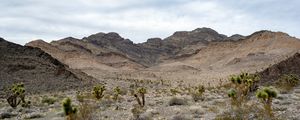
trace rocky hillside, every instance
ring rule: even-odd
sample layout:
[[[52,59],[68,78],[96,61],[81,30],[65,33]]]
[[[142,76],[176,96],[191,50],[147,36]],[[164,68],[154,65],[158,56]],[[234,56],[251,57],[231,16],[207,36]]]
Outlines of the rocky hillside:
[[[203,84],[218,83],[215,81],[226,80],[226,76],[244,71],[250,72],[261,71],[272,65],[284,60],[288,56],[295,54],[300,48],[300,43],[299,39],[292,37],[285,33],[268,31],[259,31],[247,36],[235,35],[228,37],[209,28],[198,28],[191,31],[184,31],[176,32],[172,35],[164,39],[158,38],[152,38],[143,43],[135,44],[128,39],[124,39],[116,33],[99,33],[80,39],[70,37],[49,43],[39,40],[28,43],[27,46],[38,47],[45,51],[72,68],[79,69],[97,78],[114,78],[155,79],[180,80],[190,81],[191,84],[196,81]]]
[[[299,76],[300,76],[300,54],[298,53],[297,53],[292,56],[287,58],[287,59],[276,64],[266,69],[260,73],[261,78],[262,78],[261,82],[264,83],[271,83],[279,79],[282,75],[287,74],[295,74]]]
[[[81,72],[77,70],[73,70],[68,68],[68,66],[60,62],[56,59],[52,57],[38,48],[31,47],[18,45],[7,41],[1,38],[0,39],[0,67],[1,65],[0,74],[0,92],[1,90],[0,96],[4,96],[4,89],[12,85],[13,83],[22,82],[24,83],[26,88],[29,93],[38,93],[47,91],[48,92],[54,91],[65,90],[76,88],[83,87],[92,83],[94,79]]]

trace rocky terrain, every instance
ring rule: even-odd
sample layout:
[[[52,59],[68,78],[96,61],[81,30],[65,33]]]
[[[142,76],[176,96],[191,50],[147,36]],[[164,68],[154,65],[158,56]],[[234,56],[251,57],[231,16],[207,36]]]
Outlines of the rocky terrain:
[[[99,33],[80,39],[70,37],[48,43],[41,40],[33,41],[27,44],[27,46],[38,47],[50,54],[57,59],[75,69],[79,69],[88,74],[99,79],[114,78],[128,79],[126,78],[135,79],[160,80],[160,79],[180,81],[183,80],[187,83],[191,83],[195,82],[205,84],[213,84],[227,79],[228,75],[235,74],[243,71],[252,72],[261,71],[266,68],[281,61],[297,52],[300,48],[300,44],[299,39],[292,37],[285,33],[268,31],[260,31],[248,36],[235,35],[228,37],[217,32],[209,28],[199,28],[192,31],[184,31],[176,32],[172,35],[164,39],[156,38],[152,38],[143,43],[135,44],[128,39],[124,39],[116,33]]]
[[[27,86],[28,93],[39,93],[52,92],[71,89],[74,88],[78,88],[86,86],[91,84],[95,79],[85,74],[80,71],[71,69],[66,65],[62,63],[48,54],[38,48],[31,47],[18,45],[7,41],[1,38],[0,39],[0,67],[1,65],[0,74],[0,85],[1,97],[4,97],[4,93],[13,83],[17,83],[22,82]]]
[[[24,82],[26,91],[34,94],[26,94],[26,98],[32,102],[31,106],[26,108],[19,106],[14,109],[9,106],[4,97],[0,99],[0,119],[12,119],[63,120],[67,118],[62,109],[61,101],[67,97],[71,98],[73,107],[77,108],[77,119],[82,120],[188,120],[214,119],[218,120],[237,119],[279,119],[298,120],[300,116],[300,82],[293,82],[291,89],[285,89],[286,84],[279,84],[285,75],[297,76],[285,78],[300,81],[300,40],[283,32],[259,31],[247,36],[237,35],[227,36],[219,33],[209,28],[198,28],[191,31],[179,31],[166,38],[150,38],[146,42],[137,44],[113,32],[107,33],[99,33],[80,39],[69,37],[48,43],[42,40],[36,40],[21,46],[1,39],[0,44],[1,55],[0,62],[1,68],[0,72],[1,92],[6,87],[18,82]],[[260,81],[255,81],[245,100],[241,102],[243,107],[239,109],[234,107],[233,99],[228,96],[227,92],[236,86],[228,77],[234,74],[239,74],[243,72],[255,73]],[[266,111],[263,102],[255,96],[257,88],[273,85],[279,95],[272,100],[273,117],[266,116]],[[100,84],[106,87],[101,99],[96,99],[94,94],[95,90],[94,86]],[[140,89],[145,88],[145,106],[140,105],[135,95],[141,95]],[[201,90],[199,86],[203,86],[204,90],[200,94],[196,94]]]

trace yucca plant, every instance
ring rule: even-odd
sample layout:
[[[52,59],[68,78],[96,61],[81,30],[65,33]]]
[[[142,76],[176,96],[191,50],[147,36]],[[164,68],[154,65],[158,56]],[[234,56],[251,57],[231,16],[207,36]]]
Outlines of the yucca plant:
[[[16,83],[18,84],[13,84],[11,88],[9,89],[12,94],[8,97],[7,101],[11,107],[15,108],[21,103],[22,103],[22,107],[29,107],[31,102],[29,101],[25,101],[25,88],[23,83]]]
[[[273,87],[263,87],[259,89],[256,93],[256,97],[264,104],[264,108],[266,112],[266,113],[269,117],[273,117],[272,108],[272,102],[273,98],[276,98],[278,94],[277,90]]]
[[[137,93],[134,94],[134,96],[136,99],[138,103],[141,107],[144,107],[145,105],[145,95],[147,92],[146,88],[142,87],[140,88],[138,88]],[[140,99],[141,96],[142,102]]]
[[[93,91],[94,92],[92,92],[95,98],[99,100],[102,98],[103,98],[104,94],[104,92],[106,89],[104,85],[96,85],[95,87],[94,85]]]
[[[67,117],[67,120],[74,120],[75,119],[75,115],[77,111],[77,108],[72,107],[71,99],[69,98],[65,98],[62,103],[63,109],[64,112]]]

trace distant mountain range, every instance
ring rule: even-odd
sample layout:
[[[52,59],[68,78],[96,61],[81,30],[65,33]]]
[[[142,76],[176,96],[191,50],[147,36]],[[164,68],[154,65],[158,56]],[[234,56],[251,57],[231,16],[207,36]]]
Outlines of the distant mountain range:
[[[251,72],[264,72],[264,79],[268,77],[266,71],[269,67],[274,66],[297,54],[300,49],[300,40],[283,32],[261,31],[256,32],[248,36],[243,36],[237,34],[229,37],[209,28],[198,28],[191,31],[184,31],[176,32],[172,35],[164,39],[158,38],[151,38],[143,43],[136,44],[128,39],[124,39],[118,34],[113,32],[107,33],[97,33],[81,39],[70,37],[48,43],[42,40],[36,40],[28,43],[24,46],[14,44],[1,39],[1,64],[4,69],[0,70],[1,74],[0,78],[5,80],[5,84],[11,83],[10,79],[17,81],[24,81],[28,80],[29,83],[57,85],[65,86],[71,84],[75,86],[82,85],[90,83],[82,82],[89,79],[96,80],[87,76],[89,75],[99,80],[108,79],[161,79],[175,81],[185,80],[187,84],[201,83],[202,84],[213,84],[219,81],[225,81],[229,75],[238,73],[242,71]],[[65,81],[65,84],[59,84],[54,81]],[[44,83],[45,79],[52,79]],[[61,70],[63,74],[59,74]],[[52,89],[51,87],[46,89]]]

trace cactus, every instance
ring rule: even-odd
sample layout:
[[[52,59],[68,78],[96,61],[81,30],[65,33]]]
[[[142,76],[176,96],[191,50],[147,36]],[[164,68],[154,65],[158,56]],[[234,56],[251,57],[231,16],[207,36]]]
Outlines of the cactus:
[[[144,107],[145,105],[145,95],[147,92],[145,88],[142,87],[137,90],[138,94],[136,93],[134,94],[134,98],[135,97],[137,101],[140,106],[140,107]],[[140,96],[142,100],[142,102],[139,97],[139,96],[140,94]]]
[[[278,93],[276,89],[273,87],[263,87],[259,89],[256,93],[256,97],[261,100],[261,101],[264,105],[264,106],[266,113],[270,116],[268,117],[273,117],[272,109],[271,105],[272,107],[272,102],[273,98],[276,98],[277,97],[277,93]]]
[[[99,99],[103,98],[104,94],[103,94],[106,89],[104,85],[96,85],[95,87],[94,85],[93,91],[93,95],[94,95],[96,99],[101,100]]]
[[[67,117],[68,120],[73,120],[75,116],[74,115],[76,114],[77,110],[76,108],[72,107],[71,99],[69,98],[65,98],[62,103],[63,108],[64,112]]]
[[[10,90],[12,94],[12,95],[9,96],[7,100],[11,107],[16,108],[22,101],[22,107],[29,107],[31,102],[29,101],[25,101],[25,91],[24,84],[22,83],[16,83],[18,84],[13,84],[11,88],[10,89]]]

